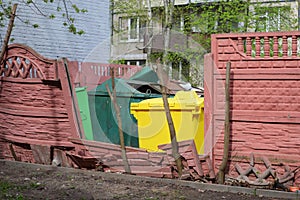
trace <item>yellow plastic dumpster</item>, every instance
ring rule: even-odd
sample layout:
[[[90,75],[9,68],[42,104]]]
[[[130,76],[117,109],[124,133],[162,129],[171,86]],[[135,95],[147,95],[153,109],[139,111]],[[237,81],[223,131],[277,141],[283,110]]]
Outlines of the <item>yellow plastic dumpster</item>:
[[[195,143],[198,154],[203,154],[204,146],[204,98],[199,98],[194,91],[178,91],[174,98],[168,98],[169,105],[177,136],[177,141],[189,140],[193,139]],[[158,145],[162,144],[171,143],[168,124],[167,121],[162,98],[155,98],[142,101],[138,103],[131,103],[130,111],[137,120],[138,128],[139,147],[151,151],[159,151]]]

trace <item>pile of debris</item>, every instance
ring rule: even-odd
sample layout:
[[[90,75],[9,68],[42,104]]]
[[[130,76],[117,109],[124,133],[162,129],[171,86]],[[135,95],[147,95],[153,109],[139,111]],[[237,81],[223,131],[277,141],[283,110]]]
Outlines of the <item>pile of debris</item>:
[[[238,177],[234,178],[231,177],[226,179],[226,184],[229,185],[249,187],[263,188],[268,189],[274,189],[288,191],[290,186],[293,185],[294,181],[295,175],[300,168],[300,167],[293,170],[287,165],[281,164],[277,167],[273,166],[267,157],[263,156],[261,160],[266,168],[265,171],[259,171],[255,166],[255,160],[254,155],[252,152],[250,155],[250,162],[248,167],[244,170],[239,164],[235,164],[235,168],[238,174]],[[284,173],[278,174],[279,168],[283,169]]]
[[[185,140],[187,141],[178,142],[179,154],[181,155],[183,167],[183,173],[181,177],[178,177],[176,166],[172,154],[172,148],[170,144],[159,145],[159,149],[163,151],[155,152],[149,152],[142,149],[131,147],[126,147],[126,153],[128,161],[132,174],[143,176],[161,178],[181,178],[179,179],[207,182],[211,182],[215,180],[215,174],[209,156],[198,156],[193,140]],[[119,145],[104,143],[96,141],[92,141],[76,139],[70,140],[81,150],[77,153],[72,153],[70,152],[66,155],[75,163],[77,168],[94,169],[106,172],[125,173],[124,163],[121,154],[120,146]]]

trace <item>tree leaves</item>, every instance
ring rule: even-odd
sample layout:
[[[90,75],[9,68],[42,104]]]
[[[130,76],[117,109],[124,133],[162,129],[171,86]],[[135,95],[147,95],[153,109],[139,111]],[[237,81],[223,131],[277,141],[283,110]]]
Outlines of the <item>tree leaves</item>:
[[[86,13],[88,12],[88,10],[84,8],[80,8],[75,4],[71,4],[71,1],[64,0],[60,0],[57,5],[56,10],[58,13],[61,12],[61,16],[66,19],[62,22],[63,26],[67,27],[67,30],[72,33],[75,34],[81,35],[85,33],[85,31],[83,30],[77,30],[75,22],[75,17],[71,16],[71,14],[75,14]],[[41,9],[43,5],[43,3],[53,7],[54,0],[32,1],[34,0],[24,0],[26,1],[22,1],[29,7],[25,7],[22,9],[31,9],[36,10],[36,12],[45,17],[54,20],[57,18],[56,13],[46,13]],[[12,6],[12,0],[5,1],[1,0],[0,1],[0,27],[2,27],[6,24],[5,21],[8,21],[11,12]],[[30,22],[31,20],[26,19],[22,19],[19,17],[18,19],[24,23],[30,25],[34,28],[39,28],[40,26],[39,24]],[[63,2],[64,5],[63,8],[60,6],[60,2]],[[30,17],[34,17],[32,16],[27,16]]]
[[[54,19],[55,17],[55,15],[54,14],[50,14],[49,17],[50,19]]]
[[[33,24],[33,26],[32,24],[33,28],[38,28],[40,26],[37,24]]]

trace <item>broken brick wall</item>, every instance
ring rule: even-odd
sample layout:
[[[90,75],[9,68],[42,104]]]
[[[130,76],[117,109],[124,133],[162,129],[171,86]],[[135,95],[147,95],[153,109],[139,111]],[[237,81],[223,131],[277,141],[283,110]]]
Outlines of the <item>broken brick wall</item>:
[[[231,100],[230,111],[231,115],[230,158],[229,175],[236,175],[236,171],[234,168],[235,163],[249,163],[250,152],[254,154],[261,170],[265,170],[261,160],[262,156],[266,156],[271,162],[275,166],[279,167],[280,163],[288,164],[292,169],[300,165],[300,61],[298,44],[300,40],[300,32],[279,32],[277,33],[255,33],[233,34],[218,34],[212,36],[212,49],[211,53],[206,55],[205,60],[205,129],[206,135],[205,148],[207,153],[212,152],[215,168],[218,169],[222,160],[223,150],[225,87],[225,83],[226,63],[231,62],[231,75],[230,90]],[[298,183],[300,181],[299,172],[296,177]]]

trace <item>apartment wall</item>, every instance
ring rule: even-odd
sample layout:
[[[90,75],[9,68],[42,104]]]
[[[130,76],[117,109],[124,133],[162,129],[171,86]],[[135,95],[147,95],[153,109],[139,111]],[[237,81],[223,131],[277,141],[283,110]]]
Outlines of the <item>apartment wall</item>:
[[[38,9],[32,5],[29,7],[20,0],[14,0],[13,2],[18,4],[17,15],[11,38],[15,39],[10,43],[19,43],[27,45],[39,52],[44,56],[55,59],[61,57],[66,57],[71,60],[83,61],[100,62],[104,63],[108,61],[110,56],[110,32],[111,26],[109,6],[109,0],[103,0],[99,1],[91,0],[82,1],[78,0],[72,0],[72,3],[77,5],[81,9],[88,9],[87,13],[76,14],[71,7],[68,7],[68,15],[75,18],[75,25],[78,30],[84,30],[86,34],[80,35],[75,35],[69,32],[67,27],[63,27],[63,23],[66,19],[61,15],[64,13],[64,6],[62,1],[54,1],[54,3],[45,3],[42,1],[35,1],[35,3],[38,7]],[[1,28],[0,33],[0,45],[2,45],[6,30],[6,28]],[[52,12],[55,16],[54,20],[48,17]],[[32,24],[38,24],[39,28],[33,28]],[[62,8],[61,12],[56,11],[58,6]],[[29,24],[23,23],[28,20]],[[43,16],[44,14],[48,16]]]

